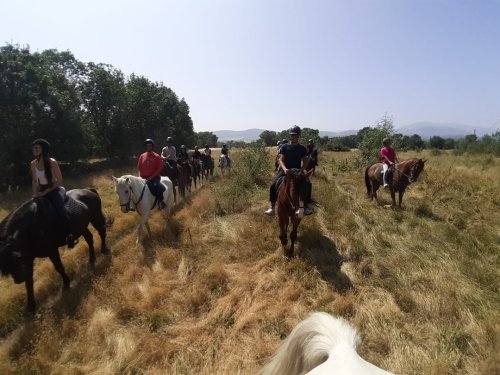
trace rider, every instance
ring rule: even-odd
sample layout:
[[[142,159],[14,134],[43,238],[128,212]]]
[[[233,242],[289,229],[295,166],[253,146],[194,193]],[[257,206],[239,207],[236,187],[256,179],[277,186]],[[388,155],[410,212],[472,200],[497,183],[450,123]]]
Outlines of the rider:
[[[299,169],[305,166],[308,161],[307,149],[303,145],[299,144],[299,139],[301,132],[301,128],[298,126],[294,126],[289,130],[290,138],[290,143],[283,144],[280,150],[281,157],[278,160],[280,167],[273,182],[270,187],[270,197],[271,207],[264,213],[270,216],[275,216],[275,205],[277,198],[277,192],[275,186],[277,181],[283,176],[285,176],[288,169],[295,168]],[[305,201],[304,214],[309,215],[313,213],[313,212],[307,205]],[[311,191],[311,184],[309,180],[306,180],[305,183],[309,192]]]
[[[313,139],[309,139],[308,141],[307,148],[306,146],[308,154],[314,162],[314,166],[316,166],[318,165],[317,161],[318,151],[314,144]]]
[[[383,184],[384,188],[388,188],[389,186],[387,182],[387,173],[389,166],[393,166],[395,164],[399,162],[395,152],[394,148],[391,147],[393,141],[389,138],[383,138],[383,146],[380,151],[381,159],[382,157],[383,173]]]
[[[63,194],[61,194],[63,180],[61,171],[58,162],[49,156],[50,144],[47,140],[40,138],[32,142],[32,152],[35,159],[31,161],[32,189],[34,198],[40,197],[44,197],[51,202],[62,224],[62,228],[66,236],[66,243],[69,248],[74,248],[75,242],[70,229],[70,221],[65,208]]]
[[[154,142],[152,139],[147,139],[142,143],[145,148],[145,152],[140,155],[137,166],[140,178],[146,179],[146,182],[152,194],[156,196],[158,203],[158,209],[162,209],[166,206],[163,200],[163,186],[161,183],[161,173],[163,170],[163,161],[159,154],[153,152]]]
[[[221,150],[221,158],[223,154],[226,158],[227,162],[227,166],[230,167],[231,167],[231,160],[229,156],[229,152],[226,144],[223,144]]]
[[[210,156],[211,156],[211,149],[210,149],[208,144],[205,144],[204,147],[205,147],[204,152],[205,155]]]
[[[185,145],[181,145],[179,155],[178,153],[177,160],[178,164],[182,164],[189,161],[189,156],[186,150],[186,146]]]
[[[176,148],[173,146],[172,142],[172,137],[167,137],[167,141],[166,139],[167,145],[162,149],[161,156],[163,162],[168,164],[173,170],[173,176],[175,177],[179,177],[179,173],[178,172],[177,167]]]

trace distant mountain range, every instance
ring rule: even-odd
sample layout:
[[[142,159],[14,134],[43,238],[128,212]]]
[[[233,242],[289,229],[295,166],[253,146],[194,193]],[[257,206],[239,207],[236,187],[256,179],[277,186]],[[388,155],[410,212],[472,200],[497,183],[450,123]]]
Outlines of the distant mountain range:
[[[487,128],[475,127],[470,125],[454,123],[419,122],[395,128],[395,132],[410,136],[414,134],[418,134],[424,139],[428,139],[433,136],[439,136],[445,138],[462,138],[469,134],[475,134],[479,137],[488,134],[492,134],[500,129],[500,118],[491,127]],[[231,130],[220,130],[211,132],[217,136],[219,141],[238,141],[251,142],[257,140],[262,132],[266,131],[266,129],[251,128],[251,129],[239,131]],[[335,132],[331,131],[319,131],[319,136],[338,137],[357,134],[358,130],[351,130]]]

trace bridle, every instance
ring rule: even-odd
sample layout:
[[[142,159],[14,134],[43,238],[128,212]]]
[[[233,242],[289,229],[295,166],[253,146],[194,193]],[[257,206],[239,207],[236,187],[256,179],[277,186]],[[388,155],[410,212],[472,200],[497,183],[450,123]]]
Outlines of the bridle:
[[[414,165],[410,167],[410,170],[409,175],[408,175],[400,170],[401,169],[397,168],[397,164],[394,164],[394,169],[398,171],[401,174],[408,178],[408,180],[410,184],[414,182],[415,181],[413,177],[415,169],[416,167],[417,169],[419,162],[418,164],[418,160]]]
[[[287,198],[291,208],[292,208],[293,211],[295,211],[302,208],[303,210],[305,207],[303,204],[301,207],[299,198],[299,205],[298,207],[294,205],[292,197],[288,194],[288,192],[286,188],[286,184],[287,182],[285,181],[285,186],[282,187],[285,189],[285,195]],[[294,187],[296,184],[296,180],[295,182],[294,178],[296,175],[297,174],[293,174],[293,178],[292,176],[290,182],[294,184]],[[291,177],[289,176],[285,176],[285,179],[288,177]]]
[[[120,203],[120,207],[126,207],[130,210],[131,209],[130,204],[131,202],[135,204],[134,205],[137,209],[137,206],[143,198],[146,186],[147,186],[147,183],[145,182],[143,187],[138,201],[137,202],[133,201],[132,197],[133,189],[131,185],[129,185],[129,195],[127,203],[121,204]]]

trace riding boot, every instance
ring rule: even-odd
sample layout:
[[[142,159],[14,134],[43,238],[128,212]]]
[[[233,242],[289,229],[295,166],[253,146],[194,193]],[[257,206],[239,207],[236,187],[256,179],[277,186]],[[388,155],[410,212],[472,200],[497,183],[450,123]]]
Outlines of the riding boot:
[[[386,172],[384,173],[383,174],[383,185],[384,187],[388,187],[387,180],[387,176],[386,178],[387,172]]]

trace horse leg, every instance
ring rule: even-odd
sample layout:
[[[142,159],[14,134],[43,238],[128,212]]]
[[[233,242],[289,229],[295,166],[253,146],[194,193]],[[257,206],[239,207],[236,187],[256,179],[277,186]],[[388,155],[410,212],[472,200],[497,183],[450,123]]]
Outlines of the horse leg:
[[[27,296],[27,311],[31,313],[35,312],[36,305],[34,296],[33,267],[33,259],[31,259],[31,261],[26,262],[26,276],[25,285]]]
[[[289,251],[286,246],[288,242],[287,234],[288,228],[288,222],[283,222],[283,220],[279,218],[280,233],[279,238],[281,242],[283,252],[285,256],[290,257],[291,257],[291,255]]]
[[[97,218],[93,218],[91,221],[92,226],[96,229],[100,237],[101,241],[101,253],[104,254],[109,255],[111,251],[107,248],[106,241],[106,220],[103,215],[100,211],[99,214]]]
[[[404,192],[405,191],[401,190],[399,191],[398,204],[398,205],[401,210],[402,207],[402,201]]]
[[[88,229],[89,228],[85,228],[85,229],[82,234],[82,235],[85,239],[88,245],[89,251],[89,268],[91,268],[95,265],[96,259],[94,247],[93,235],[92,234]]]
[[[63,282],[64,289],[69,289],[70,284],[70,280],[66,273],[65,272],[64,267],[61,260],[59,252],[57,248],[56,248],[50,252],[51,254],[49,257],[57,272],[61,275]]]
[[[294,246],[297,238],[298,228],[299,225],[301,220],[295,218],[294,217],[292,226],[293,225],[291,233],[290,232],[291,244],[290,253],[292,257],[294,254]]]
[[[392,202],[391,207],[395,207],[396,205],[395,196],[395,192],[393,187],[391,185],[390,190],[391,198]]]

